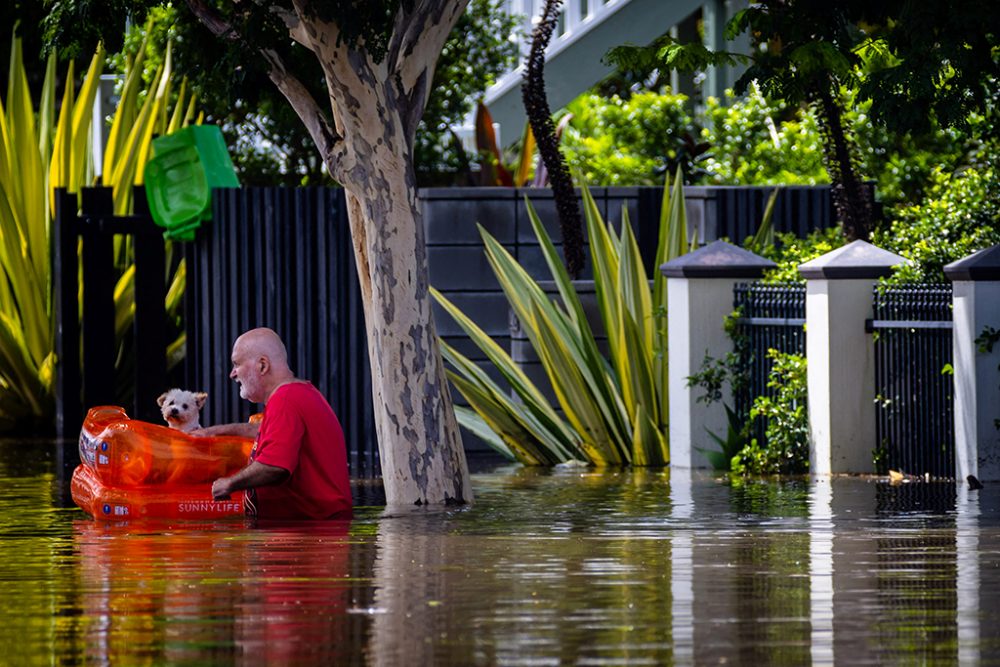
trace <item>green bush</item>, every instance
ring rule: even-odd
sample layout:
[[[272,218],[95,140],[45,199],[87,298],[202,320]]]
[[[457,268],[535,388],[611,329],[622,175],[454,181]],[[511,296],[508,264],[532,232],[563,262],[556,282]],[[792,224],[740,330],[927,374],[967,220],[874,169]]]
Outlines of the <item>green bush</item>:
[[[812,112],[786,108],[783,103],[767,100],[753,84],[745,98],[738,99],[728,90],[725,106],[718,98],[708,98],[701,136],[711,146],[704,167],[706,174],[701,183],[713,185],[815,184],[829,182],[822,160],[822,144],[816,119]]]
[[[685,96],[670,93],[640,92],[627,99],[585,94],[568,106],[573,118],[563,143],[569,163],[595,185],[639,185],[659,183],[664,168],[683,167],[688,184],[713,185],[823,184],[830,181],[823,165],[823,148],[817,118],[812,109],[765,98],[756,86],[751,86],[746,96],[738,98],[729,90],[724,100],[709,98],[701,115],[690,117]],[[952,173],[974,163],[976,154],[991,134],[988,119],[973,116],[965,130],[935,128],[921,136],[896,135],[870,122],[870,101],[857,102],[855,92],[845,88],[841,92],[845,130],[855,143],[860,177],[875,182],[878,199],[884,206],[911,205],[922,200],[934,170]]]
[[[675,171],[678,161],[684,161],[690,150],[690,141],[697,131],[686,109],[687,96],[669,93],[642,92],[625,99],[617,96],[605,98],[592,94],[581,95],[569,105],[568,110],[573,116],[561,142],[569,165],[591,186],[654,185],[662,183],[665,170]]]
[[[805,356],[783,353],[770,348],[768,355],[774,362],[767,386],[776,392],[771,396],[760,396],[755,399],[750,415],[751,420],[760,418],[765,421],[766,446],[761,444],[755,437],[734,459],[732,466],[733,472],[743,474],[800,474],[808,471],[809,461],[809,424],[807,406],[807,373]]]
[[[967,169],[957,174],[950,174],[938,169],[933,172],[926,197],[920,205],[901,207],[894,212],[894,219],[886,230],[876,232],[872,240],[874,244],[897,253],[913,261],[914,265],[900,268],[894,277],[894,282],[919,281],[942,282],[947,281],[941,268],[946,264],[966,256],[977,250],[1000,243],[1000,172],[992,166]]]

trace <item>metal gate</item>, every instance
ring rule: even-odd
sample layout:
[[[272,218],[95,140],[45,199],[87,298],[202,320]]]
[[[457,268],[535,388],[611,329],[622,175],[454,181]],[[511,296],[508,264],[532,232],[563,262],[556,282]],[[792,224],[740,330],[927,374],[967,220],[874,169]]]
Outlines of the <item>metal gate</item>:
[[[880,289],[877,285],[873,292],[873,319],[866,322],[866,328],[875,338],[877,437],[876,462],[879,473],[891,469],[911,474],[945,478],[954,478],[954,439],[952,354],[952,290],[950,284],[921,284]]]
[[[768,349],[775,349],[781,352],[805,355],[805,284],[770,284],[750,283],[735,285],[734,290],[734,305],[739,313],[734,338],[741,371],[746,381],[734,389],[735,410],[742,418],[749,419],[750,410],[756,397],[774,393],[766,386],[774,363],[768,356]],[[765,425],[762,420],[754,420],[749,434],[763,444],[765,440]]]

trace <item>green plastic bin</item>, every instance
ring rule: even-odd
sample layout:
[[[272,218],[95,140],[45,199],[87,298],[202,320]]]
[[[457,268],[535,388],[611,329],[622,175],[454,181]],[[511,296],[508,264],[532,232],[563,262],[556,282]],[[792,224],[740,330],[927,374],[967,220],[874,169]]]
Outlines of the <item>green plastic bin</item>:
[[[150,212],[155,223],[165,229],[164,238],[178,240],[193,240],[195,232],[203,222],[211,219],[211,192],[213,188],[240,186],[220,129],[212,124],[188,127],[152,141],[154,156],[145,166],[144,179]]]

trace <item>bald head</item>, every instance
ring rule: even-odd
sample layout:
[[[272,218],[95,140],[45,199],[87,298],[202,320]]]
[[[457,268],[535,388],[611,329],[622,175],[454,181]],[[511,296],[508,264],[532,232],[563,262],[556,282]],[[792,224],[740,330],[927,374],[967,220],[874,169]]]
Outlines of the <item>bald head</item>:
[[[276,332],[269,328],[262,327],[248,331],[237,338],[234,344],[234,349],[241,348],[254,357],[266,357],[276,369],[280,367],[288,369],[287,352],[285,346]]]
[[[240,395],[245,399],[264,404],[278,386],[294,379],[294,375],[288,365],[286,348],[277,333],[268,328],[258,328],[249,331],[238,337],[233,345],[232,358],[233,368],[229,376],[240,384]]]

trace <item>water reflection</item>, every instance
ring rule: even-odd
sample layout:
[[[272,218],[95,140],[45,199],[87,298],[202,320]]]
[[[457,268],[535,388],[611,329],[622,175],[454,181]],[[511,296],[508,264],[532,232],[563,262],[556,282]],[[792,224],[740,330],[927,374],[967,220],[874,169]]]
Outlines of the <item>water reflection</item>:
[[[26,466],[6,466],[0,442],[0,644],[8,650],[0,662],[126,664],[461,664],[861,664],[993,664],[1000,649],[1000,495],[992,485],[973,493],[961,485],[917,482],[894,487],[872,478],[729,480],[691,471],[539,470],[508,466],[474,476],[476,506],[403,512],[363,507],[352,523],[246,527],[237,523],[104,526],[58,504],[58,480],[45,460]]]
[[[73,523],[73,541],[80,561],[79,606],[85,623],[81,630],[85,659],[100,664],[135,664],[155,655],[170,663],[235,661],[268,664],[331,664],[355,657],[349,637],[367,632],[365,616],[348,616],[357,596],[367,589],[367,577],[358,575],[360,561],[353,562],[349,523],[246,527],[240,522],[187,525],[107,525],[79,519]]]

